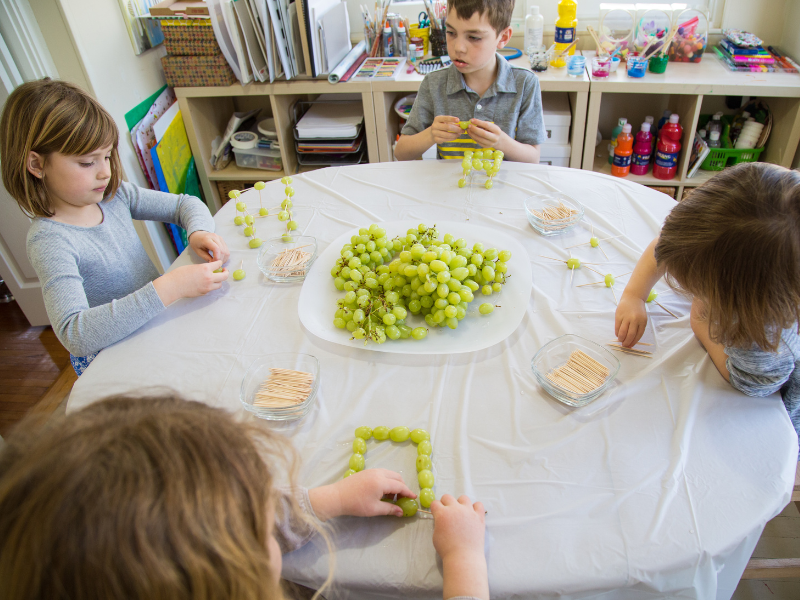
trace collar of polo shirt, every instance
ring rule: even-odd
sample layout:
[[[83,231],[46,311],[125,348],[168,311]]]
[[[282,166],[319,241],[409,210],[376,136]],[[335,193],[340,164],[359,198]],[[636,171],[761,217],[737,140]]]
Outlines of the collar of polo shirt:
[[[512,72],[513,68],[503,56],[497,54],[497,75],[495,81],[483,96],[485,98],[494,96],[498,93],[517,93],[516,80]],[[453,67],[449,67],[446,91],[447,96],[469,89],[466,84],[463,75]]]

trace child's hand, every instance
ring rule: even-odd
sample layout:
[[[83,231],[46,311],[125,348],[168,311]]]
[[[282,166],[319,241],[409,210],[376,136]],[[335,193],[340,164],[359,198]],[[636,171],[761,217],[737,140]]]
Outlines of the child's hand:
[[[201,296],[220,288],[223,281],[228,278],[228,270],[223,268],[222,272],[214,273],[216,269],[222,268],[222,260],[217,260],[213,262],[203,264],[182,266],[171,271],[153,281],[154,286],[162,302],[167,306],[179,299]]]
[[[406,486],[400,474],[386,469],[367,469],[329,485],[311,489],[309,495],[314,510],[320,520],[325,521],[330,518],[341,516],[359,516],[366,517],[386,515],[402,516],[403,512],[400,507],[388,502],[380,501],[384,496],[398,494],[405,497],[416,498],[415,494]]]
[[[223,264],[228,261],[230,253],[225,242],[222,237],[214,233],[199,230],[192,233],[188,239],[190,247],[201,257],[210,262],[217,260],[221,260]]]
[[[620,299],[615,315],[615,333],[619,342],[626,347],[631,347],[639,341],[644,333],[647,325],[647,314],[645,301],[633,294],[623,292]]]
[[[439,115],[441,116],[436,116],[431,127],[431,131],[433,139],[436,144],[453,141],[459,138],[462,132],[461,128],[458,124],[460,120],[456,117]]]
[[[434,501],[431,505],[434,521],[433,544],[443,561],[444,579],[444,597],[471,596],[489,599],[487,567],[484,552],[485,524],[485,511],[481,502],[472,503],[468,497],[463,495],[456,501],[453,496],[446,494],[438,501]]]
[[[492,123],[473,118],[470,121],[470,125],[467,131],[471,138],[475,140],[481,147],[485,148],[489,147],[499,149],[504,140],[504,136],[508,137],[498,126]]]

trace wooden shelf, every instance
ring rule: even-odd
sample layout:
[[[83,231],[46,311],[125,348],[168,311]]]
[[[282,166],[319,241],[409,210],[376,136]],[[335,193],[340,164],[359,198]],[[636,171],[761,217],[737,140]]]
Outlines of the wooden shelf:
[[[238,167],[234,159],[225,169],[217,171],[209,169],[207,173],[208,179],[212,181],[227,181],[232,180],[255,181],[262,181],[279,179],[287,174],[283,170],[277,171],[273,171],[264,169],[244,168]]]

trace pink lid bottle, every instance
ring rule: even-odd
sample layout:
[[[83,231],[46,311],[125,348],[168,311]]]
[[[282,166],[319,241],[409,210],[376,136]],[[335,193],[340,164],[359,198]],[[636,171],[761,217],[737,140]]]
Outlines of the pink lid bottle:
[[[667,122],[661,129],[655,156],[655,163],[653,169],[653,176],[662,180],[669,180],[674,178],[677,172],[678,155],[681,149],[681,145],[680,141],[683,134],[683,128],[678,122],[680,117],[676,114],[672,114]]]
[[[632,155],[630,173],[636,175],[646,175],[649,169],[649,165],[653,148],[652,135],[650,132],[651,124],[645,121],[641,126],[641,130],[637,133]]]

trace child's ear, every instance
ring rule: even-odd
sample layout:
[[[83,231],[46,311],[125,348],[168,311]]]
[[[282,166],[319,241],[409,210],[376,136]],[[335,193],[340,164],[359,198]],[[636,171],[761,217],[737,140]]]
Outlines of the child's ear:
[[[38,178],[43,178],[44,159],[41,155],[33,151],[30,151],[26,161],[26,168],[31,174]]]
[[[512,36],[513,30],[510,26],[500,32],[498,39],[497,49],[501,49],[506,46],[509,42]]]

